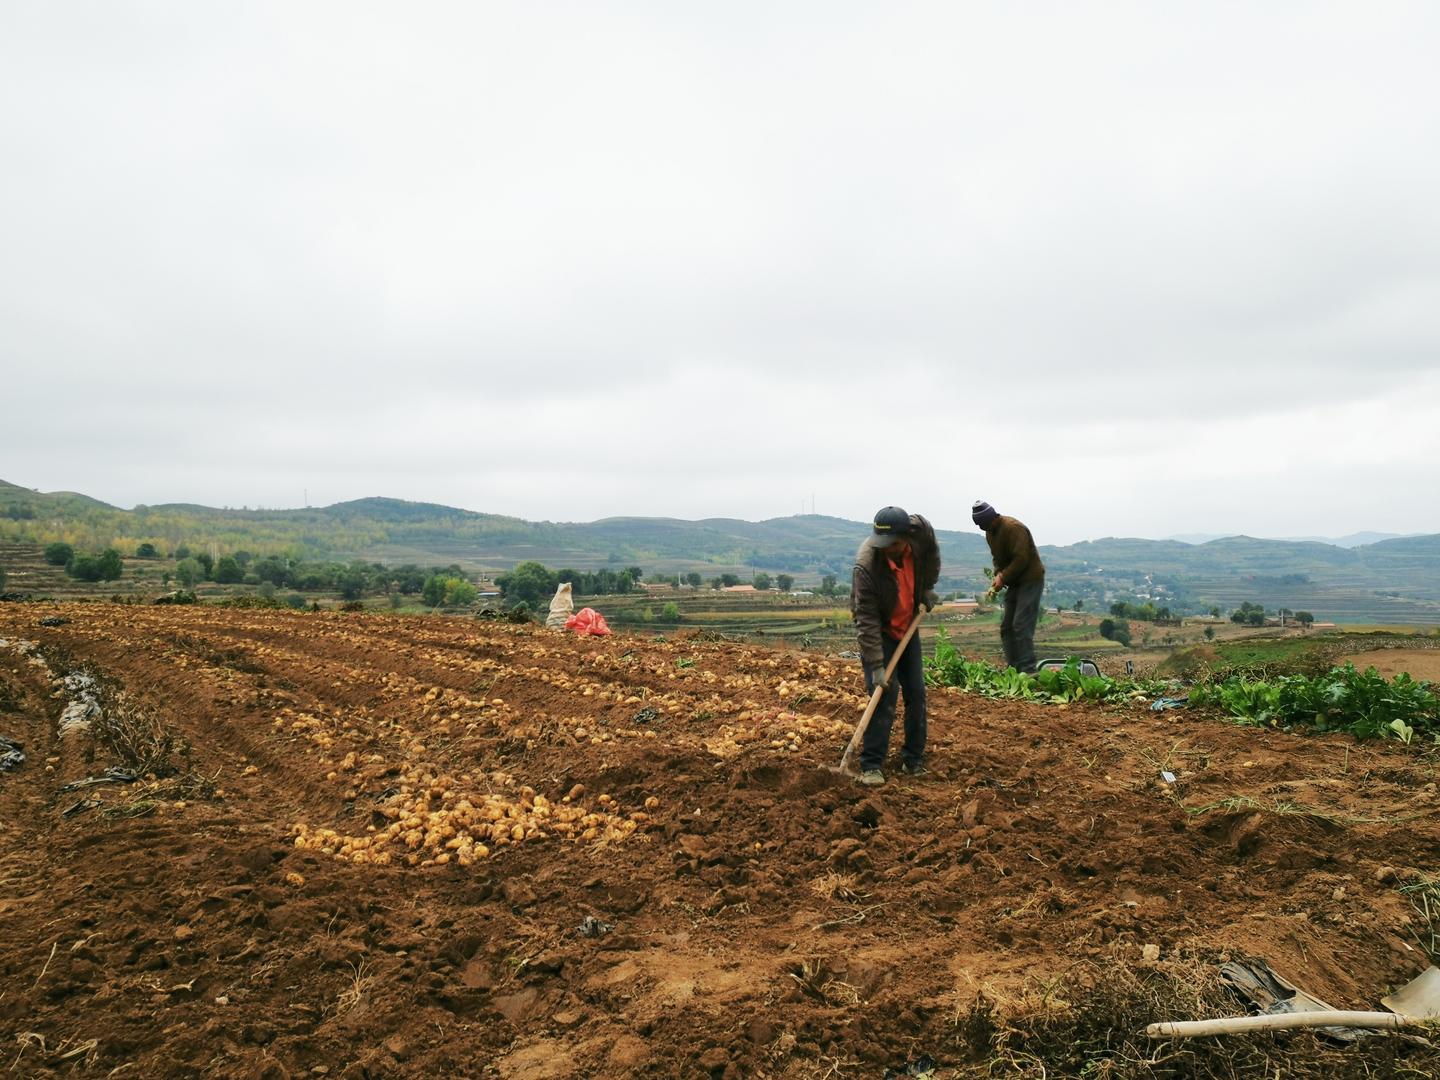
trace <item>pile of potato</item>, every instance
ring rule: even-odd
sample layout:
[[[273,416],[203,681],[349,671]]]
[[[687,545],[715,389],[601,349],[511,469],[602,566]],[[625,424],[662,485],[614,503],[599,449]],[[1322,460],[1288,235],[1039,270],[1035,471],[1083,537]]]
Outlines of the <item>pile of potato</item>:
[[[405,775],[400,791],[378,809],[388,823],[382,827],[370,825],[365,835],[347,836],[328,828],[313,829],[302,823],[292,826],[295,847],[321,852],[355,864],[428,866],[455,863],[466,867],[507,846],[552,839],[599,843],[617,842],[626,839],[651,818],[644,810],[624,814],[611,795],[599,794],[592,810],[582,804],[586,789],[578,783],[557,803],[499,772],[489,777],[493,785],[515,789],[513,794],[474,791],[471,776],[455,778],[417,767]],[[646,800],[646,809],[655,809],[659,801],[653,797]]]

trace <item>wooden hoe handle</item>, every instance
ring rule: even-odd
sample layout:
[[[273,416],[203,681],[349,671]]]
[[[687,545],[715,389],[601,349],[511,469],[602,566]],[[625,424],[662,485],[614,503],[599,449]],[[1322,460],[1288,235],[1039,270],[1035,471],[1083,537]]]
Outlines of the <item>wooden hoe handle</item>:
[[[885,691],[882,687],[877,685],[872,692],[869,701],[843,754],[839,768],[843,772],[851,772],[850,765],[853,754],[860,745],[873,715]],[[904,651],[917,631],[924,614],[923,611],[916,613],[915,617],[900,640],[884,672],[886,684],[890,682],[896,667]]]

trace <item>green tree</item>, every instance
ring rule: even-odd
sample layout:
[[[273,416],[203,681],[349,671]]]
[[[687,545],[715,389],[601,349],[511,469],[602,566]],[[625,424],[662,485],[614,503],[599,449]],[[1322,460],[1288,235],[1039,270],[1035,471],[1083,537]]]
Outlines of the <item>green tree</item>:
[[[73,548],[70,544],[56,541],[47,545],[44,550],[44,559],[47,564],[65,567],[74,557],[75,553]]]
[[[98,558],[92,555],[76,554],[66,566],[66,573],[75,579],[88,582],[95,582],[101,580],[101,569]]]
[[[662,616],[666,621],[677,622],[680,620],[680,613],[677,604],[673,601],[668,601],[662,609]]]
[[[291,570],[286,559],[274,556],[270,556],[256,561],[253,565],[252,570],[260,581],[282,586],[289,584],[291,580]]]
[[[336,582],[342,598],[348,601],[358,600],[363,596],[368,584],[368,576],[365,571],[363,564],[354,564],[343,569],[337,576]],[[219,580],[219,572],[217,567],[217,580]]]
[[[732,587],[740,583],[738,576],[732,573],[725,573],[719,576],[722,587]]]
[[[444,599],[445,606],[454,607],[463,607],[474,603],[479,594],[476,587],[468,581],[457,578],[446,578],[445,582]]]
[[[1246,601],[1242,603],[1240,607],[1232,612],[1229,620],[1240,625],[1261,626],[1264,622],[1264,610],[1262,605]]]
[[[837,590],[837,578],[835,574],[826,574],[822,576],[820,592],[827,597],[833,596]]]
[[[496,580],[506,600],[511,606],[524,601],[532,610],[538,608],[552,597],[559,583],[555,574],[538,561],[527,561],[518,564],[511,573],[499,575]],[[619,574],[619,580],[625,585],[620,591],[629,592],[628,571]]]
[[[1099,632],[1102,638],[1114,641],[1128,647],[1131,643],[1130,629],[1128,623],[1110,618],[1105,618],[1099,625]]]
[[[628,573],[633,583],[643,581],[643,572],[640,566],[631,566],[624,568],[623,572]]]
[[[795,578],[791,575],[782,573],[776,575],[775,582],[778,589],[783,592],[788,592],[792,590]]]
[[[1084,607],[1084,603],[1083,599],[1077,599],[1074,604],[1074,610],[1077,612],[1081,612]]]
[[[1299,622],[1303,627],[1308,628],[1314,623],[1314,615],[1307,611],[1296,611],[1294,614],[1295,621]]]
[[[1207,641],[1213,641],[1216,635],[1215,627],[1207,626],[1204,631],[1204,636]]]
[[[173,549],[172,556],[178,561],[190,558],[192,554],[191,550],[187,544],[182,543]]]
[[[771,580],[770,575],[762,572],[754,575],[752,582],[756,590],[765,591],[771,589]]]
[[[196,583],[204,579],[203,567],[197,560],[192,557],[180,560],[175,567],[175,573],[176,579],[181,586],[187,589],[194,587]]]
[[[429,607],[438,607],[443,604],[445,596],[445,578],[437,574],[432,574],[424,583],[421,592],[422,598]]]
[[[225,555],[220,558],[214,569],[214,581],[225,584],[232,584],[240,582],[244,578],[244,573],[238,561],[232,555]],[[357,597],[345,597],[352,600]]]
[[[112,581],[119,580],[123,572],[123,564],[119,552],[113,548],[107,548],[98,558],[97,562],[99,567],[99,581]]]
[[[143,559],[153,559],[158,557],[158,553],[153,543],[147,542],[141,542],[136,549],[136,558]]]
[[[213,579],[215,560],[209,553],[201,551],[193,556],[202,568],[203,573],[206,580]]]
[[[698,590],[701,586],[704,579],[699,572],[691,571],[685,575],[685,581],[693,588]]]

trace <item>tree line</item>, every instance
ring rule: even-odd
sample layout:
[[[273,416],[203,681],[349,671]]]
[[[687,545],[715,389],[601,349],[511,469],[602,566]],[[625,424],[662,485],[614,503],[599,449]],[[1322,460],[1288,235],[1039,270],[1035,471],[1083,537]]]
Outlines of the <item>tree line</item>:
[[[630,566],[617,570],[580,571],[570,568],[554,570],[537,561],[527,561],[518,564],[512,571],[496,576],[496,583],[508,605],[523,603],[533,609],[548,601],[562,582],[571,582],[573,596],[623,595],[636,591],[645,579],[641,566]],[[653,584],[678,583],[699,590],[707,584],[715,590],[745,584],[739,575],[727,572],[707,579],[699,572],[692,571],[681,575],[653,575],[647,580]],[[791,591],[795,583],[794,577],[786,573],[772,575],[757,571],[748,583],[761,592],[776,588],[783,592]],[[837,591],[836,576],[824,575],[819,591],[828,597]]]
[[[123,564],[119,552],[113,548],[108,548],[97,554],[78,553],[70,544],[55,541],[44,548],[44,559],[49,564],[63,567],[67,575],[81,581],[94,582],[119,580],[123,572]]]

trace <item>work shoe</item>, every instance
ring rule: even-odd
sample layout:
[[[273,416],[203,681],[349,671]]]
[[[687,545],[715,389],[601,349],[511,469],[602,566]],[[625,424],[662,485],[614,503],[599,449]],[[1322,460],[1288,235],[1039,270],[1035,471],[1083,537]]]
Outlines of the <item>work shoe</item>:
[[[858,779],[859,783],[869,786],[880,786],[885,784],[886,780],[883,772],[879,769],[871,769],[863,772]]]
[[[901,770],[902,774],[913,777],[926,777],[932,775],[932,771],[923,763],[913,765],[909,764],[901,764]]]

